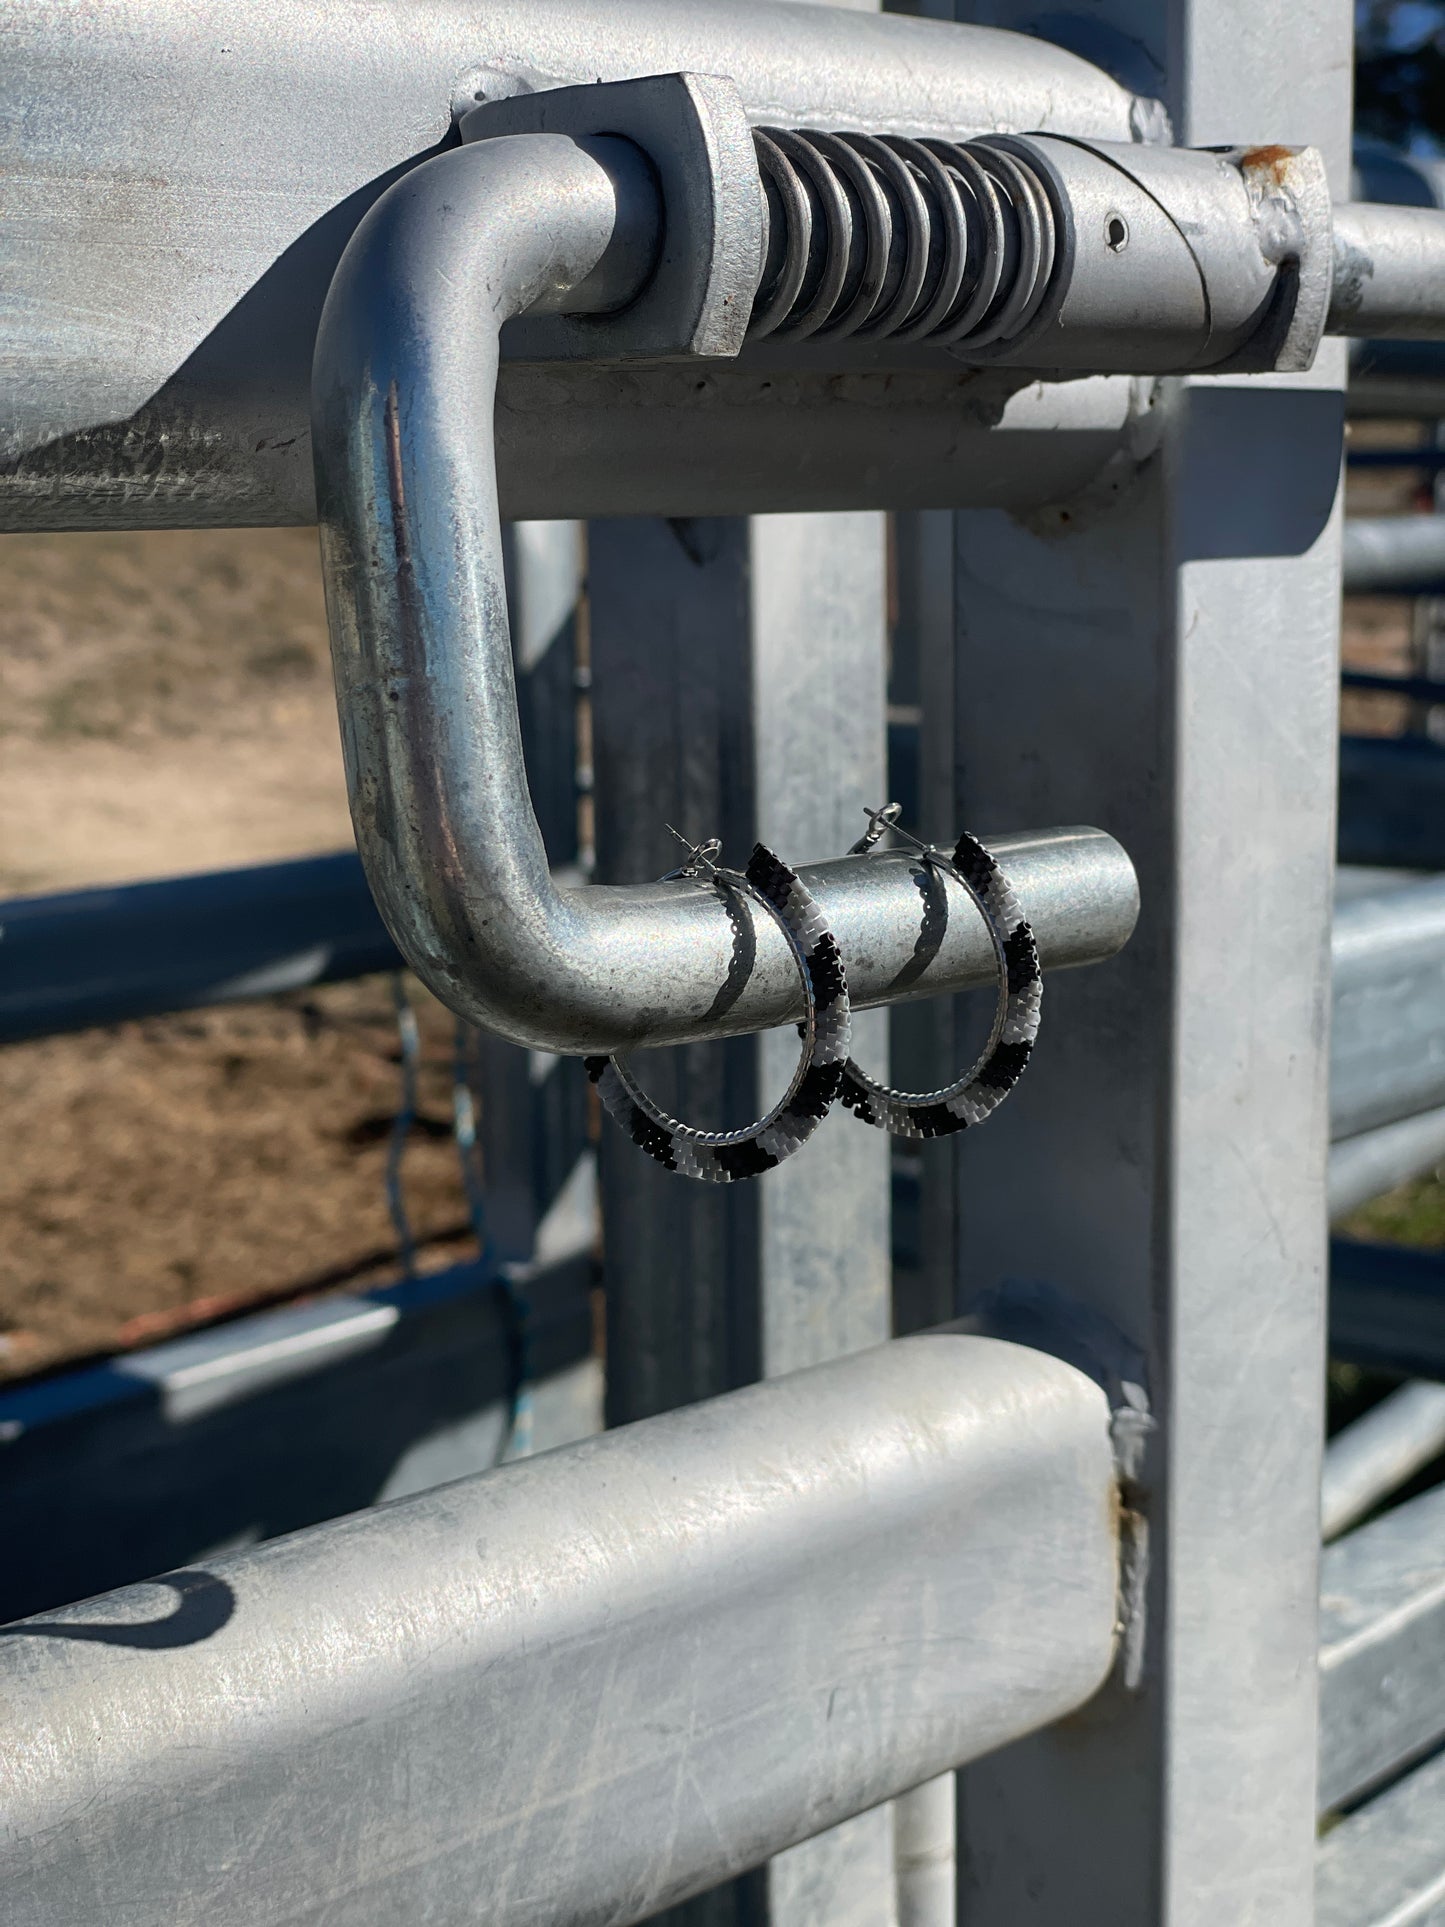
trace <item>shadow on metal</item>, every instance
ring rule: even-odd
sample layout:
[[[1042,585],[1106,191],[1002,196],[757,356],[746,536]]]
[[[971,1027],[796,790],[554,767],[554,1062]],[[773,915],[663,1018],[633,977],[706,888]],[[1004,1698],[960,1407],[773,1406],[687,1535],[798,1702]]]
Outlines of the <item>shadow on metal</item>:
[[[176,1571],[152,1583],[175,1593],[176,1609],[162,1618],[129,1623],[111,1620],[91,1622],[77,1621],[0,1627],[0,1637],[52,1638],[147,1650],[167,1650],[193,1645],[211,1637],[229,1622],[235,1610],[236,1596],[230,1585],[214,1575],[198,1569]]]

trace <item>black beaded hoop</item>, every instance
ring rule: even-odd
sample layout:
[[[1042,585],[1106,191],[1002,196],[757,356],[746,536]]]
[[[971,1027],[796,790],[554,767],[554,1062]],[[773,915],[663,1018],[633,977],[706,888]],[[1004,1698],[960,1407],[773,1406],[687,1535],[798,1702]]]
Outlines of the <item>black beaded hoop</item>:
[[[961,835],[950,858],[897,828],[897,804],[868,812],[872,828],[854,849],[869,852],[890,829],[916,847],[926,864],[956,880],[973,900],[987,927],[998,969],[999,996],[989,1040],[975,1065],[952,1084],[927,1093],[905,1093],[871,1079],[851,1058],[845,1067],[841,1103],[866,1122],[903,1138],[930,1139],[961,1131],[984,1120],[1003,1102],[1026,1068],[1041,1021],[1042,979],[1034,936],[1003,873],[987,848],[968,832]]]
[[[717,890],[731,910],[728,898],[745,897],[760,905],[783,930],[797,967],[806,1002],[802,1055],[786,1094],[763,1118],[742,1130],[706,1132],[669,1117],[633,1080],[624,1055],[586,1057],[584,1067],[607,1111],[640,1148],[666,1168],[705,1183],[727,1183],[760,1175],[792,1156],[813,1133],[840,1093],[851,1042],[850,1008],[841,955],[814,899],[789,867],[761,843],[755,845],[744,873],[723,869],[712,860],[720,846],[713,842],[693,849],[687,862],[674,876],[691,876]]]

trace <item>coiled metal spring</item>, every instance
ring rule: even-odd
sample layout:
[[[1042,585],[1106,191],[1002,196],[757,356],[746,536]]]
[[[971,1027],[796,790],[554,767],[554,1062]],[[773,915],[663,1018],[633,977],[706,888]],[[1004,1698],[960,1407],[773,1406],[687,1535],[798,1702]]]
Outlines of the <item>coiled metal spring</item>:
[[[1055,211],[1039,173],[1019,149],[985,138],[964,143],[851,133],[834,134],[767,128],[754,133],[768,216],[768,241],[764,270],[749,329],[749,339],[892,339],[975,350],[1012,341],[1033,321],[1046,296],[1058,254]]]

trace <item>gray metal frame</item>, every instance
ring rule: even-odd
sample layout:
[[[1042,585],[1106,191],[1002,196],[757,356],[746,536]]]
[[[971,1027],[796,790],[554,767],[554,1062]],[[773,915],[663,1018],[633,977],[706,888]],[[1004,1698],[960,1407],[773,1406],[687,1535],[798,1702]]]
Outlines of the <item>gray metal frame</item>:
[[[1138,1647],[1088,1714],[962,1775],[961,1848],[968,1927],[1073,1924],[1085,1893],[1090,1917],[1179,1927],[1232,1922],[1291,1927],[1310,1921],[1314,1845],[1314,1643],[1323,1322],[1325,1104],[1338,604],[1337,474],[1343,356],[1327,348],[1309,378],[1169,384],[1161,395],[1162,454],[1110,503],[1011,523],[996,515],[958,518],[956,814],[982,824],[1054,808],[1065,793],[1122,835],[1139,865],[1144,908],[1134,942],[1112,966],[1056,988],[1040,1058],[1004,1114],[958,1153],[959,1284],[965,1300],[1012,1280],[1051,1280],[1110,1319],[1143,1355],[1156,1419],[1129,1500],[1148,1520],[1148,1566]],[[1346,7],[1235,11],[1193,0],[1098,9],[1099,34],[1157,76],[1178,140],[1235,141],[1250,127],[1323,148],[1339,195],[1347,161],[1350,24]],[[1008,25],[1028,12],[1002,5],[985,16]]]
[[[1440,1841],[1445,1834],[1445,1757],[1436,1756],[1334,1828],[1323,1840],[1318,1860],[1317,1927],[1436,1927],[1445,1914],[1445,1874],[1441,1867]]]
[[[1321,1580],[1320,1666],[1322,1691],[1318,1802],[1322,1811],[1357,1804],[1362,1796],[1436,1749],[1445,1734],[1445,1673],[1439,1658],[1445,1635],[1445,1559],[1440,1551],[1445,1528],[1445,1489],[1437,1485],[1326,1549]]]
[[[726,1013],[734,935],[708,893],[671,881],[664,827],[779,844],[835,924],[859,1008],[932,996],[931,1011],[891,1023],[899,1058],[955,1059],[968,1012],[939,997],[989,977],[982,932],[954,919],[924,964],[909,860],[839,856],[884,784],[885,507],[905,509],[895,571],[914,652],[924,833],[988,833],[1041,936],[1050,1014],[1031,1074],[996,1123],[917,1160],[928,1260],[905,1316],[969,1313],[969,1329],[888,1343],[890,1146],[845,1117],[764,1186],[702,1195],[606,1142],[601,1161],[611,1420],[611,1435],[9,1630],[0,1645],[15,1791],[0,1836],[26,1927],[68,1927],[101,1911],[187,1922],[463,1920],[628,1922],[680,1903],[689,1922],[829,1927],[1035,1927],[1310,1927],[1315,1856],[1316,1653],[1327,1150],[1332,1121],[1353,1160],[1332,1195],[1433,1141],[1434,884],[1339,911],[1337,1073],[1327,1099],[1343,350],[1319,334],[1422,335],[1445,322],[1442,215],[1346,202],[1347,9],[1105,0],[1076,34],[1086,59],[1029,35],[754,0],[419,1],[392,35],[359,0],[313,0],[273,18],[224,0],[198,38],[128,0],[81,33],[53,0],[19,0],[26,157],[0,238],[17,371],[0,494],[7,527],[321,519],[353,811],[367,869],[400,948],[458,1011],[490,1025],[488,1152],[505,1248],[534,1254],[546,1205],[588,1170],[577,1067],[550,1054],[670,1043],[668,1099],[698,1123],[734,1121],[777,1076],[797,1007],[788,955],[770,927]],[[783,230],[749,159],[758,126],[992,141],[1016,193],[992,243],[1039,305],[986,369],[911,344],[763,342],[730,359]],[[1373,1686],[1435,1651],[1437,1577],[1417,1574],[1418,1500],[1331,1550],[1354,1620],[1324,1655],[1326,1801],[1360,1796],[1440,1737],[1430,1691],[1383,1716]],[[501,514],[673,516],[590,528],[584,601],[576,531],[546,537],[533,582],[556,621],[505,595]],[[599,882],[572,818],[569,657],[590,622]],[[1359,1283],[1377,1260],[1340,1246],[1333,1287],[1359,1356],[1398,1339]],[[1369,1844],[1434,1796],[1429,1764],[1339,1830]],[[1414,1266],[1395,1321],[1438,1327],[1438,1276]],[[1355,1876],[1328,1843],[1319,1864],[1332,1922]],[[891,272],[884,195],[857,271]],[[1035,8],[993,0],[972,13],[1034,30]],[[314,500],[305,394],[317,318]],[[890,1026],[880,1009],[857,1028],[876,1066]],[[168,175],[135,192],[139,162],[180,149]]]
[[[846,848],[863,826],[859,797],[882,794],[884,753],[885,561],[882,516],[858,514],[723,521],[593,523],[590,537],[599,874],[607,881],[635,881],[674,866],[669,821],[693,837],[721,834],[729,851],[744,852],[756,836],[790,853]],[[765,1186],[705,1187],[677,1182],[610,1130],[602,1142],[609,1421],[625,1422],[876,1343],[890,1334],[888,1140],[840,1112]],[[867,1924],[888,1917],[893,1871],[889,1815],[877,1814],[794,1851],[749,1892],[711,1903],[792,1927],[813,1921]],[[760,1038],[693,1044],[662,1054],[643,1075],[673,1113],[710,1129],[744,1123],[787,1078],[796,1041],[788,1028]],[[886,1046],[882,1012],[855,1017],[855,1046],[874,1062]]]

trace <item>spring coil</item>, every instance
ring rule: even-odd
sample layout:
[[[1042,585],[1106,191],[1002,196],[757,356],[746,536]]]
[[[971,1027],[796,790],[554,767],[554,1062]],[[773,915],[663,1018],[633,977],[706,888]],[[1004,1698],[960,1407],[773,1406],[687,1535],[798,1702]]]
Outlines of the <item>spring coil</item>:
[[[768,129],[753,130],[769,224],[764,270],[749,329],[749,339],[895,339],[974,351],[1013,342],[1036,316],[1048,291],[1057,256],[1055,212],[1040,175],[1020,150],[989,139],[958,141]]]

